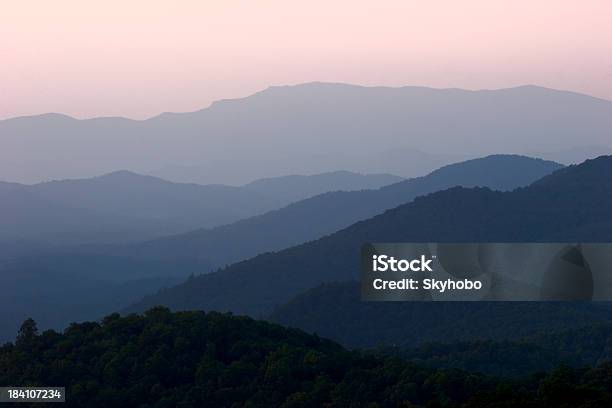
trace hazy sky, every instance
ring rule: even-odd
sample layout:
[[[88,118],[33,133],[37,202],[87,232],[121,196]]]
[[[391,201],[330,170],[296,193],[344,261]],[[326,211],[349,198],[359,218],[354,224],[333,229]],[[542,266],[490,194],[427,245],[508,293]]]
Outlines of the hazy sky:
[[[218,99],[243,96],[271,85],[290,84],[312,81],[330,81],[372,85],[419,85],[476,89],[508,87],[527,83],[582,92],[612,100],[612,0],[433,1],[245,0],[180,0],[162,1],[108,0],[100,1],[67,0],[3,1],[0,8],[0,118],[48,112],[60,112],[79,117],[114,115],[143,118],[165,111],[187,111],[199,109]]]

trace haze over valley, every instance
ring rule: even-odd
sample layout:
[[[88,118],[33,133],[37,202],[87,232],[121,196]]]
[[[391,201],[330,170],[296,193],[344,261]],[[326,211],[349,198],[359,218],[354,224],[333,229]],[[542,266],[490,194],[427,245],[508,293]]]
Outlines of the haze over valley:
[[[261,259],[327,241],[395,207],[404,206],[419,197],[458,186],[508,191],[529,185],[568,164],[609,152],[609,135],[612,130],[612,102],[578,94],[532,86],[486,91],[415,87],[387,88],[325,83],[311,83],[294,86],[271,87],[248,97],[216,102],[210,107],[193,113],[165,114],[143,121],[118,118],[79,120],[55,114],[9,119],[0,122],[0,173],[7,182],[0,183],[0,274],[4,282],[7,315],[0,335],[9,339],[21,319],[33,315],[43,327],[61,328],[73,320],[94,319],[116,310],[142,310],[145,305],[165,304],[174,308],[212,308],[267,317],[291,296],[338,278],[334,269],[318,268],[323,275],[315,280],[312,272],[302,271],[314,281],[303,286],[296,277],[291,290],[275,287],[268,278],[259,279]],[[272,294],[225,293],[225,279],[241,277],[230,287],[251,292],[261,284],[282,298],[269,304]],[[487,153],[528,152],[531,156]],[[257,307],[239,305],[252,299]]]
[[[554,162],[511,155],[495,155],[447,166],[422,177],[405,180],[389,175],[362,175],[343,172],[328,173],[315,176],[293,176],[257,181],[240,188],[171,183],[160,179],[127,172],[117,172],[97,178],[51,182],[30,186],[7,184],[6,193],[14,202],[13,208],[6,208],[6,226],[14,225],[13,236],[9,228],[4,231],[6,243],[0,246],[0,272],[4,280],[3,289],[6,314],[0,335],[10,337],[22,319],[33,315],[42,327],[61,327],[74,320],[93,318],[125,307],[163,287],[180,283],[189,276],[206,274],[221,266],[250,258],[265,252],[276,251],[319,238],[426,194],[458,185],[467,187],[484,186],[500,190],[508,190],[527,185],[564,166]],[[235,206],[243,212],[258,203],[279,203],[294,200],[299,194],[306,197],[283,207],[212,228],[199,228],[205,219],[219,220]],[[137,226],[147,226],[149,235],[159,224],[175,226],[193,225],[193,231],[139,242],[123,242],[128,238],[137,239],[125,231],[135,232]],[[46,205],[31,210],[31,201]],[[103,214],[100,219],[82,214]],[[23,238],[26,231],[35,244]],[[60,210],[65,214],[65,218],[57,217]],[[183,224],[172,224],[179,217]],[[311,197],[317,190],[323,193]],[[55,308],[43,306],[55,303]]]

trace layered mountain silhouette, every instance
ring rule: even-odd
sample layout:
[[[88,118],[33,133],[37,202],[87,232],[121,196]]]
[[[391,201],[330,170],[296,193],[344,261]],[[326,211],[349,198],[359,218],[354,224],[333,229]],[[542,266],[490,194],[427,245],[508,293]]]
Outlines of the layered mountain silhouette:
[[[200,274],[211,270],[216,266],[253,256],[263,252],[287,247],[320,237],[410,200],[419,195],[456,185],[481,185],[501,189],[508,189],[527,184],[561,167],[557,163],[517,156],[498,155],[451,165],[423,177],[398,183],[381,189],[350,192],[331,192],[298,202],[281,209],[225,226],[132,245],[53,248],[40,250],[34,254],[21,251],[19,245],[10,245],[0,249],[16,255],[0,264],[0,271],[5,280],[0,291],[1,305],[10,313],[4,320],[0,334],[13,334],[20,320],[28,316],[35,317],[42,327],[62,327],[70,321],[86,318],[95,318],[118,308],[117,304],[123,299],[123,307],[164,286],[185,279],[191,274]],[[60,189],[53,183],[47,186],[54,194],[47,192],[46,198],[68,201],[70,197],[85,201],[78,204],[95,208],[107,205],[108,197],[95,198],[104,192],[119,191],[113,184],[94,192],[93,180],[59,182]],[[312,177],[319,186],[330,187],[323,176],[279,178],[278,183],[294,180],[295,184],[307,182]],[[122,209],[121,201],[128,199],[133,192],[127,191],[116,203],[108,202],[108,208]],[[135,175],[127,174],[131,178],[155,184],[166,182]],[[340,182],[345,179],[355,180],[355,176],[342,174],[335,184],[350,188],[348,184]],[[145,208],[161,208],[159,203],[147,203],[142,200],[137,202]],[[91,296],[91,287],[99,286],[98,296]],[[78,192],[89,191],[92,197],[80,197]],[[275,184],[275,180],[266,180],[262,183],[268,187]],[[146,186],[134,186],[135,190],[152,190]],[[171,186],[180,195],[182,186]],[[15,293],[20,293],[19,302],[12,298]],[[31,291],[19,291],[18,287],[28,287]],[[118,173],[108,176],[112,179],[123,175]],[[371,183],[367,175],[358,178]],[[55,302],[56,308],[42,307]],[[104,302],[102,294],[108,296],[109,302]],[[81,304],[80,308],[74,310],[74,304]],[[166,196],[160,193],[160,202]],[[381,177],[374,176],[377,183]],[[200,186],[186,186],[195,189]]]
[[[57,243],[120,242],[150,239],[159,236],[184,232],[198,228],[209,228],[233,222],[284,206],[294,201],[325,191],[348,190],[378,187],[396,182],[402,178],[390,175],[365,175],[343,172],[306,176],[281,177],[255,181],[244,187],[220,185],[202,185],[170,182],[156,177],[142,175],[127,171],[117,171],[99,177],[46,182],[33,185],[25,185],[14,183],[0,183],[0,215],[3,227],[0,231],[0,241],[33,240]],[[290,193],[284,193],[282,189],[291,184]]]
[[[143,173],[169,166],[196,166],[199,175],[191,179],[200,183],[243,184],[257,178],[288,174],[309,174],[342,169],[367,173],[392,173],[406,178],[424,174],[448,163],[502,151],[523,154],[565,150],[583,146],[609,146],[612,129],[612,102],[575,93],[530,86],[496,90],[470,91],[455,89],[365,87],[340,84],[310,83],[293,86],[272,87],[245,98],[220,101],[201,111],[178,114],[165,114],[143,121],[114,118],[80,120],[55,114],[18,118],[0,121],[0,172],[6,180],[25,182],[91,176],[127,168]],[[405,150],[418,146],[422,152]]]
[[[283,208],[213,229],[203,229],[179,235],[113,249],[108,252],[116,255],[150,259],[202,259],[213,265],[221,266],[266,252],[287,248],[334,232],[355,223],[412,200],[418,196],[455,186],[483,186],[498,190],[508,190],[527,185],[561,167],[558,163],[512,155],[495,155],[446,166],[425,176],[399,182],[379,189],[348,192],[330,192],[300,201]],[[254,184],[272,184],[268,180]]]
[[[360,266],[360,246],[366,242],[504,242],[547,241],[552,237],[562,242],[610,240],[612,230],[603,235],[599,225],[612,225],[612,184],[609,179],[612,172],[612,157],[607,156],[559,170],[527,187],[508,192],[491,191],[487,188],[471,188],[457,187],[425,196],[317,240],[275,253],[263,254],[251,259],[234,264],[218,272],[197,277],[175,287],[146,298],[129,310],[142,310],[152,305],[162,304],[177,309],[226,310],[258,316],[265,316],[301,292],[326,282],[358,280]],[[442,307],[432,303],[431,308]],[[328,316],[332,316],[332,310],[327,310]]]
[[[389,174],[369,174],[365,175],[347,171],[337,171],[307,176],[303,175],[294,175],[259,179],[244,185],[244,189],[257,192],[267,196],[283,198],[290,202],[298,201],[310,197],[328,192],[341,191],[350,191],[374,189],[399,182],[403,180],[403,178]]]
[[[148,220],[140,218],[132,218],[115,214],[101,213],[85,208],[78,208],[49,200],[39,195],[27,186],[23,185],[0,182],[0,241],[12,242],[23,241],[39,241],[55,243],[106,242],[119,242],[140,239],[162,235],[177,230],[172,228],[163,220]],[[24,243],[24,248],[33,245]]]
[[[127,171],[117,171],[103,176],[86,179],[57,181],[42,183],[33,186],[28,189],[42,198],[64,205],[88,209],[101,213],[108,213],[137,218],[166,220],[175,225],[189,228],[197,225],[205,227],[220,225],[274,208],[284,202],[276,197],[236,187],[221,185],[203,185],[170,182],[156,177],[142,175]]]

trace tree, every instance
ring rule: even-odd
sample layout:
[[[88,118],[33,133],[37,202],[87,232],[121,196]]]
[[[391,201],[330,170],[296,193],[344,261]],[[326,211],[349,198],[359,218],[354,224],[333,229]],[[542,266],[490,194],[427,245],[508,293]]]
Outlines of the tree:
[[[31,318],[27,318],[22,324],[19,330],[16,340],[16,345],[19,347],[30,346],[38,334],[38,330],[36,322]]]

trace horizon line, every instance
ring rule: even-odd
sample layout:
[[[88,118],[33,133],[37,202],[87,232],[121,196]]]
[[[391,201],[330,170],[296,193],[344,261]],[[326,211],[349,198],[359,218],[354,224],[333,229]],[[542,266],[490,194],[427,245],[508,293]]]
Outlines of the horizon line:
[[[577,91],[553,88],[534,84],[528,84],[499,88],[486,88],[472,89],[456,87],[449,87],[441,88],[428,86],[414,85],[391,86],[385,85],[366,85],[344,82],[310,81],[293,84],[275,85],[270,85],[260,90],[241,97],[229,98],[224,98],[213,101],[207,106],[191,111],[164,111],[145,118],[135,118],[126,116],[104,115],[85,117],[78,117],[58,112],[48,112],[28,114],[0,118],[0,123],[7,121],[41,117],[46,116],[56,116],[78,121],[86,121],[108,119],[124,120],[134,122],[143,122],[161,117],[165,115],[175,115],[192,114],[206,110],[221,102],[241,100],[249,98],[275,88],[291,88],[310,85],[322,85],[345,86],[363,88],[393,89],[397,90],[409,88],[417,88],[438,91],[461,91],[473,93],[482,92],[493,92],[511,90],[523,88],[536,88],[556,92],[568,93],[607,102],[612,102],[612,100]]]

